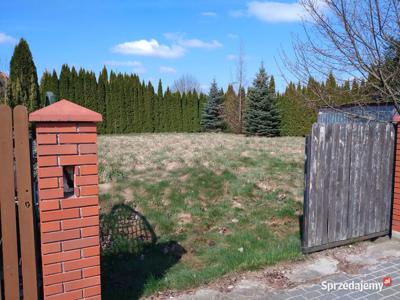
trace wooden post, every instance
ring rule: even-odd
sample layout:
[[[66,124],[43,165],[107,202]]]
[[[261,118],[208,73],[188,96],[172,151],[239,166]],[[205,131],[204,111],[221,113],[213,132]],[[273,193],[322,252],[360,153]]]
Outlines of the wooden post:
[[[5,105],[0,105],[0,148],[1,166],[0,187],[1,221],[2,244],[3,252],[3,263],[5,299],[19,299],[19,284],[18,261],[17,234],[15,203],[14,165],[13,146],[12,115],[11,108]]]
[[[18,201],[19,223],[20,242],[23,280],[23,293],[24,299],[38,300],[36,255],[34,227],[33,213],[32,196],[31,167],[28,128],[28,116],[26,107],[22,106],[17,106],[14,110],[14,125],[15,147],[16,175]]]
[[[41,232],[41,249],[43,276],[44,300],[67,299],[101,299],[100,274],[99,212],[98,193],[97,142],[96,123],[102,120],[101,115],[66,100],[62,100],[29,115],[31,121],[36,123],[36,131],[39,195],[39,204]]]

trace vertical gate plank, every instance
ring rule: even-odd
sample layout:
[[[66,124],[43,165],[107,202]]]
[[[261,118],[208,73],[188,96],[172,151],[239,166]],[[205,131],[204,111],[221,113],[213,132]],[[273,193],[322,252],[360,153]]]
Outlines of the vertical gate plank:
[[[367,129],[365,133],[366,148],[366,152],[367,150],[364,166],[362,172],[364,176],[363,182],[364,188],[364,197],[362,197],[361,208],[360,206],[362,216],[364,217],[362,224],[361,230],[359,236],[363,236],[369,234],[369,226],[373,221],[374,216],[373,214],[374,210],[373,209],[374,203],[377,199],[374,199],[374,176],[375,172],[374,153],[375,148],[374,146],[374,142],[377,138],[375,135],[376,130],[375,130],[377,123],[369,123]]]
[[[361,150],[362,152],[361,143],[361,127],[357,124],[353,124],[352,131],[351,133],[353,142],[352,145],[351,157],[350,170],[350,188],[349,199],[351,199],[349,205],[348,222],[349,226],[347,239],[352,237],[356,235],[357,227],[359,223],[359,215],[357,211],[359,198],[360,198],[360,173],[355,170],[360,169],[361,161]]]
[[[338,155],[340,145],[339,142],[340,124],[333,124],[329,126],[333,129],[332,130],[330,148],[331,148],[330,153],[327,153],[330,163],[326,167],[328,173],[326,177],[328,182],[327,189],[328,189],[326,198],[325,202],[326,206],[324,210],[327,211],[326,219],[327,227],[326,238],[324,239],[325,243],[335,241],[336,229],[336,221],[337,213],[336,215],[337,205],[337,194],[338,172],[338,159],[341,159]]]
[[[328,139],[327,134],[327,130],[328,126],[320,126],[319,138],[318,151],[320,152],[319,167],[319,173],[317,177],[318,181],[317,190],[316,206],[317,208],[315,218],[316,216],[316,244],[322,244],[323,240],[324,232],[326,232],[326,222],[324,222],[326,214],[326,211],[324,212],[326,196],[325,187],[327,156],[326,158],[327,146],[327,141]]]
[[[377,221],[376,230],[381,231],[385,229],[386,210],[388,205],[391,201],[391,192],[389,195],[386,190],[387,181],[391,179],[390,177],[386,175],[386,169],[390,170],[390,162],[388,165],[388,158],[391,156],[389,152],[392,152],[389,150],[385,154],[385,149],[390,149],[390,130],[391,124],[386,124],[386,126],[382,126],[382,132],[381,130],[383,136],[382,149],[380,149],[381,154],[380,155],[379,169],[379,173],[378,177],[383,179],[380,185],[380,189],[382,201],[381,202],[380,211],[376,212],[379,217]],[[386,204],[388,197],[390,194],[390,202]]]
[[[17,235],[15,203],[14,167],[13,150],[12,115],[11,109],[5,105],[0,105],[0,155],[2,162],[2,169],[0,173],[0,191],[1,213],[1,219],[3,256],[4,290],[5,299],[19,299],[19,285],[18,262]]]
[[[16,161],[17,194],[18,198],[19,223],[21,251],[24,299],[28,299],[37,300],[38,294],[37,287],[36,256],[35,251],[34,228],[31,181],[30,156],[28,129],[28,119],[26,106],[17,106],[14,110],[15,151]]]
[[[370,223],[369,224],[368,233],[380,232],[380,221],[383,217],[383,213],[384,192],[382,188],[383,182],[387,179],[382,176],[381,172],[382,168],[382,158],[385,148],[384,149],[386,139],[385,136],[385,128],[384,124],[378,124],[375,128],[375,133],[376,139],[374,142],[374,148],[372,165],[373,173],[373,184],[371,196],[376,200],[372,200],[371,211]]]
[[[306,247],[311,247],[315,245],[316,235],[316,209],[317,187],[317,171],[318,167],[317,165],[319,157],[318,147],[319,139],[318,141],[319,133],[319,128],[318,124],[313,124],[312,129],[312,134],[310,138],[310,153],[311,151],[310,160],[310,168],[308,193],[309,197],[308,206],[308,216],[309,220],[307,230],[308,239],[306,243]]]
[[[310,211],[310,217],[309,236],[311,237],[310,241],[309,246],[313,246],[317,245],[317,234],[316,230],[318,221],[317,218],[317,211],[318,191],[320,188],[318,180],[319,180],[318,172],[319,168],[320,151],[318,151],[320,142],[319,138],[320,134],[320,128],[318,124],[314,124],[313,128],[312,143],[312,153],[311,155],[312,159],[310,179],[310,205],[309,203]]]
[[[386,179],[382,186],[383,192],[383,199],[384,197],[383,206],[382,219],[380,223],[380,231],[383,231],[390,227],[391,211],[391,207],[393,187],[394,156],[395,154],[395,127],[391,124],[387,124],[385,128],[385,137],[386,141],[385,146],[385,150],[382,156],[382,170],[381,175]]]
[[[302,248],[304,248],[308,247],[307,242],[309,239],[308,233],[309,231],[309,189],[310,185],[309,178],[310,171],[311,155],[311,136],[307,135],[305,139],[305,155],[304,178],[304,190],[303,217],[302,238],[301,242]]]
[[[340,182],[342,182],[343,186],[341,189],[338,185],[336,188],[339,192],[339,196],[341,200],[340,204],[342,205],[342,213],[338,216],[337,221],[337,234],[338,240],[342,241],[347,239],[350,229],[349,218],[348,216],[350,212],[349,208],[350,204],[350,198],[349,200],[350,190],[350,166],[351,162],[352,142],[353,138],[352,133],[353,124],[346,124],[342,129],[340,136],[340,140],[341,146],[343,143],[343,148],[341,152],[342,160],[339,169],[339,178],[341,178]]]
[[[355,224],[356,230],[354,237],[359,237],[363,235],[366,222],[366,211],[365,207],[369,194],[368,188],[370,184],[367,172],[369,171],[370,163],[369,135],[368,137],[369,130],[369,126],[365,126],[359,125],[361,132],[360,136],[361,154],[359,169],[354,170],[357,173],[359,173],[360,181],[360,188],[359,197],[357,200],[357,208],[358,224]]]

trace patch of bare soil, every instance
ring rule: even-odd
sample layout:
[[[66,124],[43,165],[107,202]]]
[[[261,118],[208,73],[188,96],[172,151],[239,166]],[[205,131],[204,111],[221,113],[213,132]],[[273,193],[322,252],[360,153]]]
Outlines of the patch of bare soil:
[[[346,261],[340,260],[337,266],[339,270],[348,274],[357,274],[361,271],[360,270],[365,266],[361,264],[350,263]]]
[[[239,199],[235,197],[233,201],[232,202],[232,207],[235,208],[239,209],[243,209],[243,204],[239,202]]]
[[[180,181],[183,182],[187,181],[188,177],[189,179],[189,174],[185,174],[185,175],[180,176]]]
[[[112,188],[112,183],[102,183],[104,184],[99,184],[99,192],[102,194],[106,194],[110,192]]]
[[[179,213],[177,216],[178,222],[180,225],[184,225],[188,224],[192,222],[192,215],[189,213]]]
[[[276,187],[276,185],[274,185],[269,181],[265,180],[267,181],[260,181],[256,183],[256,187],[261,190],[264,191],[269,192],[273,191]]]
[[[240,156],[243,157],[252,157],[252,154],[251,156],[250,151],[242,151],[244,152],[240,153]]]
[[[125,190],[124,188],[123,195],[122,193],[124,200],[125,198],[125,202],[132,202],[133,200],[133,192],[131,188],[126,188]]]
[[[269,226],[273,228],[283,226],[281,225],[286,225],[291,223],[294,221],[289,217],[277,217],[273,216],[267,221],[264,222],[269,225]]]
[[[172,171],[180,168],[181,166],[181,164],[177,162],[169,162],[165,167],[166,170],[168,171]]]
[[[358,243],[360,244],[355,244],[339,248],[338,247],[336,252],[332,251],[333,249],[326,250],[329,254],[331,256],[337,260],[339,261],[338,266],[338,270],[349,274],[357,274],[366,265],[356,263],[348,262],[346,259],[347,256],[351,254],[353,255],[355,254],[359,254],[364,251],[366,247],[366,243]]]

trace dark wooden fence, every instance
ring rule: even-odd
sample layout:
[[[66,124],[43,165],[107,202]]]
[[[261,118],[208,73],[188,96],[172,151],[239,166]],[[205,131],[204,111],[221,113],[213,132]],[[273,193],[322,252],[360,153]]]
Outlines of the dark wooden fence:
[[[307,138],[306,147],[305,188],[303,229],[302,234],[302,247],[304,252],[312,252],[348,243],[357,240],[366,239],[389,234],[392,196],[395,135],[395,130],[392,124],[377,123],[359,124],[316,124],[312,128],[311,136]]]
[[[20,299],[20,295],[27,300],[38,300],[38,296],[35,239],[33,212],[30,155],[28,128],[28,118],[26,108],[18,105],[13,112],[7,105],[0,105],[0,160],[1,164],[0,177],[0,191],[1,245],[2,256],[1,267],[1,292],[3,299],[8,300]]]

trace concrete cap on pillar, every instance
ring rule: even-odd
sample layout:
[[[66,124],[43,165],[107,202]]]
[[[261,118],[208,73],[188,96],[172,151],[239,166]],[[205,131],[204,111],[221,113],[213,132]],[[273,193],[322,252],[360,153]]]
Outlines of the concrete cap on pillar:
[[[62,100],[34,112],[29,115],[29,121],[34,122],[102,122],[102,115],[98,113],[78,105],[68,100],[62,99]]]

